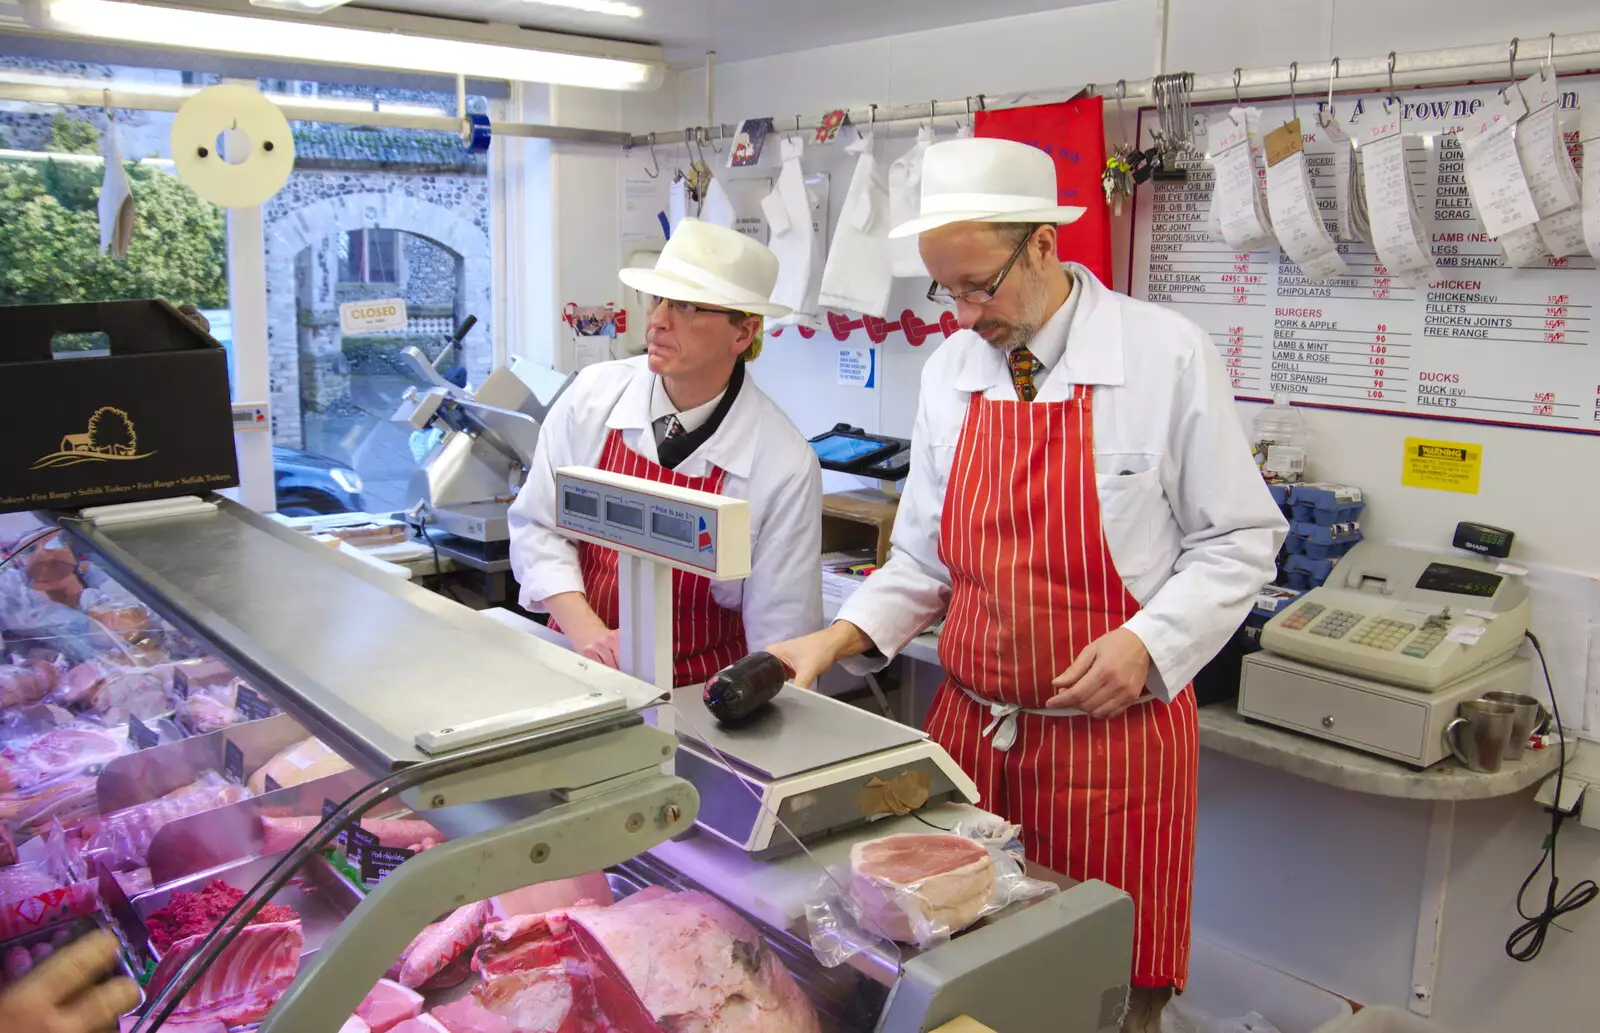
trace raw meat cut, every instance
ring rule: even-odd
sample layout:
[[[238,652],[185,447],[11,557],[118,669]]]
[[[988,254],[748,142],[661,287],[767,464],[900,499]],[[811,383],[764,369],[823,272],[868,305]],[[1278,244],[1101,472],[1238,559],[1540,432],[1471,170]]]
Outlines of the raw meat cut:
[[[249,925],[239,931],[184,997],[173,1014],[189,1019],[214,1019],[231,1026],[258,1021],[265,1016],[297,975],[303,943],[302,923],[298,920]],[[203,932],[178,941],[163,955],[149,983],[148,992],[152,997],[161,991],[207,938]]]
[[[88,823],[78,832],[89,837],[85,850],[101,852],[102,858],[113,869],[145,866],[149,849],[155,834],[172,821],[238,802],[249,797],[249,790],[228,781],[214,771],[206,771],[194,782],[156,800],[133,806]]]
[[[602,906],[610,905],[615,898],[604,872],[593,872],[573,878],[538,883],[491,898],[496,918],[503,919],[516,915],[537,914],[573,906],[581,902]]]
[[[516,916],[510,919],[488,923],[483,931],[481,944],[474,953],[472,968],[486,979],[521,971],[551,966],[559,962],[561,954],[547,916],[541,914]]]
[[[161,1033],[227,1033],[227,1025],[214,1019],[193,1019],[185,1020],[175,1013],[160,1026]],[[141,1017],[137,1015],[126,1015],[121,1018],[119,1026],[120,1033],[131,1033]]]
[[[373,1033],[385,1033],[406,1020],[414,1018],[422,1012],[424,1004],[422,995],[391,980],[381,979],[366,996],[355,1014],[368,1025]]]
[[[340,1028],[339,1033],[370,1033],[370,1028],[359,1016],[353,1015],[346,1019]]]
[[[38,660],[31,660],[19,665],[0,665],[0,707],[12,707],[25,705],[39,701],[57,687],[60,672],[51,664]]]
[[[9,821],[0,821],[0,866],[8,866],[17,864],[18,858],[15,831]]]
[[[270,776],[281,787],[286,788],[302,784],[311,780],[350,769],[351,765],[319,740],[308,738],[281,751],[249,777],[248,786],[257,796],[265,792],[265,779]]]
[[[177,890],[173,892],[166,906],[151,913],[145,922],[151,944],[160,952],[165,952],[178,941],[207,933],[245,896],[244,892],[219,880],[213,880],[198,891]],[[251,920],[251,924],[279,924],[298,921],[300,915],[289,907],[268,902]]]
[[[413,1019],[409,1019],[392,1028],[392,1033],[450,1033],[450,1031],[438,1021],[429,1015],[424,1014]]]
[[[119,736],[111,732],[81,725],[75,725],[51,729],[23,744],[15,744],[0,751],[0,791],[26,789],[66,773],[105,763],[128,752],[130,748],[125,735]]]
[[[71,828],[84,819],[98,813],[99,809],[96,787],[97,779],[93,773],[58,779],[21,792],[0,794],[0,821],[10,822],[20,843],[43,833],[54,818],[65,828]]]
[[[369,819],[360,822],[364,829],[378,836],[382,846],[424,849],[444,841],[446,837],[429,823],[420,819]],[[321,817],[302,816],[280,817],[261,815],[261,824],[263,839],[261,854],[278,853],[292,848],[304,835],[321,822]]]
[[[72,667],[61,680],[57,695],[60,702],[73,705],[82,705],[88,702],[105,678],[110,668],[98,660],[89,660]]]
[[[4,955],[3,963],[4,973],[7,979],[13,981],[20,978],[32,968],[32,956],[27,947],[18,945],[7,949]]]
[[[485,1008],[470,996],[457,1001],[433,1008],[429,1013],[450,1033],[512,1033],[512,1029],[505,1018]]]
[[[162,673],[144,668],[124,667],[109,672],[94,692],[89,705],[108,724],[126,723],[130,715],[147,720],[165,712],[170,709],[166,688],[166,680]]]
[[[453,962],[472,951],[482,932],[489,909],[486,902],[477,902],[460,907],[444,920],[428,927],[408,946],[398,981],[401,985],[413,988],[424,985]]]
[[[896,941],[915,942],[930,934],[951,935],[964,929],[976,921],[988,903],[997,879],[994,861],[985,847],[973,840],[951,833],[896,835],[854,844],[851,851],[851,894],[880,932]]]
[[[139,637],[139,633],[148,629],[151,622],[151,614],[142,606],[135,605],[122,607],[106,606],[92,607],[86,611],[90,618],[97,621],[109,631],[130,642]]]
[[[576,907],[543,916],[543,929],[557,960],[539,965],[540,918],[527,915],[513,921],[517,935],[491,946],[488,940],[511,927],[486,929],[486,943],[476,959],[489,978],[475,993],[481,1005],[508,1019],[513,1029],[555,1033],[592,1029],[687,1033],[817,1033],[820,1028],[813,1007],[752,926],[716,899],[697,891],[655,895],[635,903],[631,899],[613,907]],[[494,951],[513,942],[533,966],[505,972],[506,955],[495,956]]]

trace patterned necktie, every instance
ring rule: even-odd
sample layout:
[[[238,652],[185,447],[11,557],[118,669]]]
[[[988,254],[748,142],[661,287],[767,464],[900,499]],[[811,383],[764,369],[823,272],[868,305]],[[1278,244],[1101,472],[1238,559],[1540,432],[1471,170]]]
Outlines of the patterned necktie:
[[[1043,365],[1031,351],[1025,347],[1018,347],[1009,353],[1009,365],[1013,381],[1019,400],[1030,403],[1036,398],[1037,390],[1034,381],[1035,374],[1043,369]]]
[[[658,445],[671,441],[682,436],[686,432],[677,414],[669,414],[658,421],[661,427]]]

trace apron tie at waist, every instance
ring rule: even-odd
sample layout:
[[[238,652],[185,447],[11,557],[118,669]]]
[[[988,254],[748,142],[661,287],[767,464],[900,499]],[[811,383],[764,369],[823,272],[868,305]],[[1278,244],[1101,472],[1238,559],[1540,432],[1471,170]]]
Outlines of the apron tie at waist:
[[[1056,718],[1079,716],[1087,716],[1085,712],[1074,708],[1057,708],[1043,709],[1023,707],[1019,704],[994,701],[982,697],[963,686],[952,681],[951,683],[975,702],[989,710],[991,719],[980,735],[985,738],[992,737],[992,746],[999,752],[1008,751],[1015,743],[1017,736],[1017,716],[1024,713]],[[1157,697],[1147,692],[1136,699],[1132,705],[1136,706],[1150,702]]]

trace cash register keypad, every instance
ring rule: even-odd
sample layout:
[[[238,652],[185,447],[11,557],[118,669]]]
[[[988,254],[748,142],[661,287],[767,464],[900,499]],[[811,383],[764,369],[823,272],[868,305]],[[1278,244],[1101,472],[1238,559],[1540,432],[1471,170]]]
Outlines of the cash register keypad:
[[[1378,618],[1366,621],[1351,640],[1353,644],[1388,651],[1396,649],[1416,628],[1415,624],[1384,618]]]
[[[1420,659],[1426,658],[1438,644],[1444,641],[1447,634],[1446,627],[1442,624],[1428,624],[1406,645],[1402,651],[1404,655]]]
[[[1347,632],[1361,622],[1362,614],[1337,609],[1330,612],[1311,629],[1310,634],[1336,639],[1342,639]]]
[[[1282,626],[1285,630],[1294,631],[1303,630],[1313,620],[1324,612],[1325,608],[1322,604],[1306,602],[1300,605],[1283,620]]]

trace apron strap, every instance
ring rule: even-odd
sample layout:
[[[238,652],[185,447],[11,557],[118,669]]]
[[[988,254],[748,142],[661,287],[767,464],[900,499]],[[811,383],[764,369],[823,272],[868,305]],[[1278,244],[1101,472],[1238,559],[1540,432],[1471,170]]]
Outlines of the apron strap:
[[[989,710],[991,720],[981,733],[981,737],[988,738],[992,736],[992,746],[999,752],[1008,751],[1015,743],[1017,736],[1017,715],[1025,713],[1054,718],[1088,716],[1085,712],[1074,708],[1039,709],[1022,707],[1018,704],[1000,702],[986,699],[952,680],[950,684],[965,694],[976,703]],[[1145,704],[1155,699],[1154,695],[1146,692],[1134,701],[1133,706]]]

